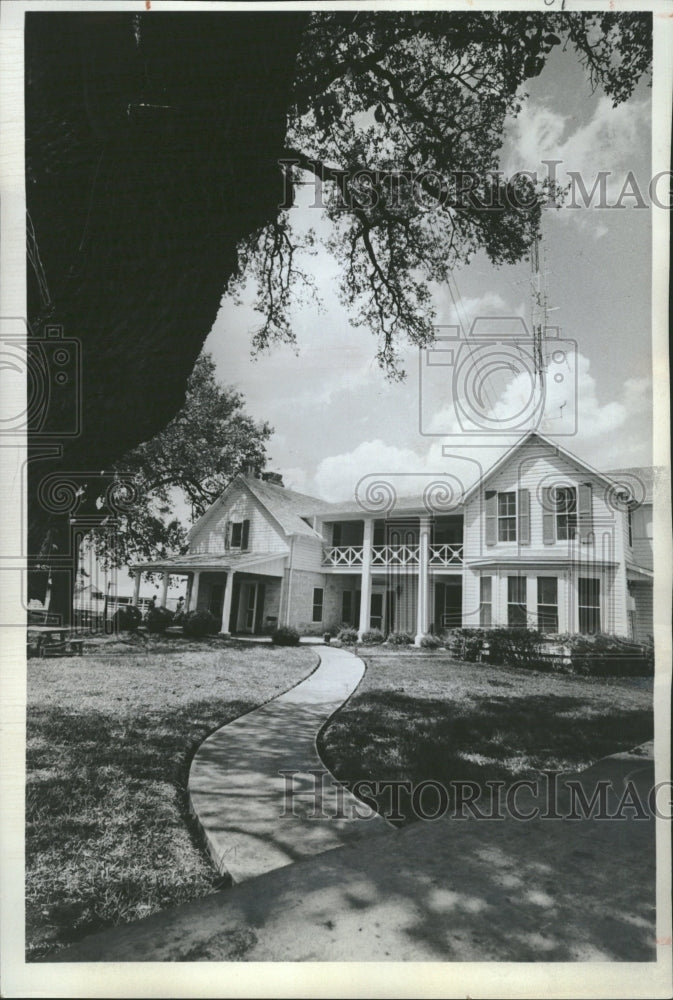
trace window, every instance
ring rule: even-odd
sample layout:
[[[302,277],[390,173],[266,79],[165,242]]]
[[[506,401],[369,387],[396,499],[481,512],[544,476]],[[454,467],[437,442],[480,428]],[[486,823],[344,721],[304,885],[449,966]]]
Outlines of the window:
[[[351,591],[344,591],[342,594],[342,605],[341,620],[343,625],[352,625],[352,607],[353,609],[352,600],[353,595]]]
[[[487,545],[494,545],[498,542],[517,542],[522,545],[530,545],[530,493],[528,489],[521,488],[515,491],[499,492],[492,490],[485,490],[485,540]]]
[[[492,623],[492,577],[483,575],[480,579],[480,627],[491,627]]]
[[[498,541],[516,541],[516,495],[514,491],[498,493]]]
[[[575,539],[577,528],[577,515],[576,492],[575,487],[556,487],[556,535],[558,541]]]
[[[547,633],[558,633],[558,582],[556,577],[537,577],[537,618],[539,631]]]
[[[508,627],[526,627],[527,623],[526,588],[526,578],[519,576],[510,576],[508,579]]]
[[[578,578],[579,631],[583,634],[589,634],[599,632],[601,627],[600,614],[600,580],[596,578]]]
[[[312,622],[321,622],[323,617],[323,588],[314,588],[313,595]]]
[[[630,504],[627,509],[628,540],[629,547],[633,547],[633,508]]]
[[[241,522],[228,522],[226,530],[226,537],[225,548],[247,549],[249,542],[249,526],[250,522],[247,519]]]

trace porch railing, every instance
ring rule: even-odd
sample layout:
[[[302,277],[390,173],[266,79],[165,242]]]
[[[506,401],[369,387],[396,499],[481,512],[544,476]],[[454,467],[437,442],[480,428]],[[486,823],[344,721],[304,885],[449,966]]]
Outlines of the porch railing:
[[[420,547],[417,543],[409,545],[394,545],[372,546],[371,567],[418,567],[420,558]],[[363,563],[363,546],[329,546],[324,548],[322,562],[323,566],[342,567],[361,567]],[[429,548],[429,565],[435,567],[442,566],[463,565],[463,546],[459,544],[431,544]]]
[[[356,566],[361,566],[363,561],[363,546],[330,546],[323,549],[323,555],[322,564],[329,566],[343,566],[347,567]]]
[[[443,544],[439,545],[431,544],[429,547],[429,562],[431,566],[439,566],[462,565],[463,559],[463,548],[462,544]]]
[[[383,566],[387,567],[408,566],[418,566],[419,562],[419,545],[394,545],[374,546],[372,549],[372,566]]]

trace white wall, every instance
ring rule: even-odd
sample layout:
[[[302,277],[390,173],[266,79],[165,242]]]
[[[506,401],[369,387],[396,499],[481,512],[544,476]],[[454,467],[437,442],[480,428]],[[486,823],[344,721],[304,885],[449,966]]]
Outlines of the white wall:
[[[288,551],[289,545],[282,530],[260,504],[241,483],[234,483],[225,501],[195,533],[190,542],[189,550],[190,554],[202,553],[215,554],[225,554],[225,525],[227,521],[242,521],[248,519],[250,523],[248,551],[262,553],[266,552],[283,553]]]

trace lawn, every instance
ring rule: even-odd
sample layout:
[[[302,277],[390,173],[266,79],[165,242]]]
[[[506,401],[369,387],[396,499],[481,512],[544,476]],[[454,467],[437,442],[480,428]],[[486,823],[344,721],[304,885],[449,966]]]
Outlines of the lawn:
[[[452,660],[445,654],[368,653],[361,649],[368,669],[358,689],[321,735],[321,755],[332,772],[343,782],[370,781],[437,781],[451,791],[450,781],[509,781],[533,777],[544,769],[570,771],[586,768],[601,757],[639,745],[653,736],[652,680],[641,678],[587,678]],[[408,795],[401,794],[401,811],[405,823],[414,820]],[[390,811],[390,790],[377,797],[381,811]]]
[[[309,647],[285,648],[208,640],[203,643],[154,639],[149,651],[111,639],[83,657],[28,660],[26,833],[26,959],[41,959],[85,934],[205,895],[223,885],[201,846],[196,826],[187,814],[186,785],[191,756],[211,731],[293,686],[313,670],[319,658]]]

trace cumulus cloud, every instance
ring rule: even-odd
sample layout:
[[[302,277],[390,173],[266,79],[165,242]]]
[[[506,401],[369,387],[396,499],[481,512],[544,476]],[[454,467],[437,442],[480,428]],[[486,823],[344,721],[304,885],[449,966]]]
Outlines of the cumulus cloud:
[[[555,171],[556,180],[563,186],[571,182],[570,174],[579,175],[586,191],[590,195],[600,171],[608,172],[605,186],[607,203],[613,205],[622,197],[622,205],[632,207],[638,199],[638,191],[647,202],[649,177],[640,168],[636,152],[649,148],[649,130],[650,106],[648,100],[630,101],[614,107],[606,95],[598,99],[592,117],[579,127],[573,114],[562,114],[539,102],[527,101],[518,117],[507,122],[508,138],[503,149],[503,169],[508,176],[519,170],[536,171],[540,180]],[[584,211],[584,198],[579,180],[575,179],[574,209],[572,192],[558,216],[566,222],[571,221],[582,229],[590,230],[595,239],[599,239],[609,231],[596,214]],[[550,168],[543,161],[562,161]],[[597,205],[599,194],[598,188],[591,203]]]
[[[547,378],[541,421],[524,422],[506,438],[489,432],[466,435],[453,401],[448,397],[429,423],[437,437],[420,438],[417,448],[397,445],[381,437],[361,442],[351,450],[323,458],[312,476],[302,476],[301,470],[286,470],[287,484],[331,500],[352,499],[358,482],[365,476],[387,473],[396,478],[403,493],[410,477],[455,470],[463,486],[468,487],[502,455],[519,433],[535,428],[599,469],[642,462],[643,442],[648,439],[651,415],[651,381],[646,378],[626,379],[619,399],[601,400],[588,358],[579,353],[576,358],[576,390],[571,379],[561,383]],[[493,400],[488,415],[505,421],[512,413],[524,411],[531,392],[531,380],[528,374],[519,373],[512,376]],[[558,434],[561,427],[570,433]],[[408,493],[418,488],[415,482]]]

